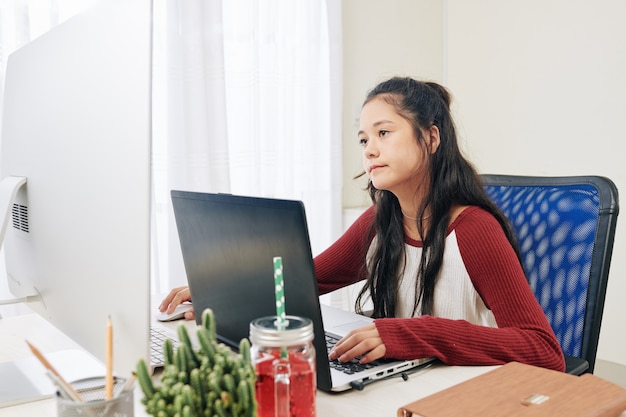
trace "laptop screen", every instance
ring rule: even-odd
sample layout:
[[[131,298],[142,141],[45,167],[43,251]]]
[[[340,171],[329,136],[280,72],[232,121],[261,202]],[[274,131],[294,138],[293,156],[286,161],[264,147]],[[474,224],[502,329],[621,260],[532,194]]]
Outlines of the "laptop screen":
[[[215,312],[218,339],[237,349],[240,339],[249,337],[249,324],[254,318],[276,315],[274,282],[273,257],[282,256],[286,300],[285,305],[287,315],[305,316],[313,321],[315,333],[314,343],[317,352],[318,372],[329,368],[322,361],[326,354],[326,348],[317,288],[303,202],[298,201],[236,196],[228,194],[214,194],[172,191],[171,194],[184,262],[197,320],[201,321],[201,312],[206,308],[210,308]],[[318,374],[318,384],[330,384],[330,376]]]

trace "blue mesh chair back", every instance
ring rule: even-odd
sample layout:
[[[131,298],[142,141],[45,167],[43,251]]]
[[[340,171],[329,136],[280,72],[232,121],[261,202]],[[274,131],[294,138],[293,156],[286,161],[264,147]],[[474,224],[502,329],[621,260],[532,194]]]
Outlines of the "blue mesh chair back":
[[[530,285],[556,335],[566,358],[567,372],[574,373],[593,372],[599,335],[618,211],[618,195],[616,187],[609,179],[601,177],[535,177],[492,175],[482,175],[483,185],[487,194],[511,221],[521,253],[523,266]]]

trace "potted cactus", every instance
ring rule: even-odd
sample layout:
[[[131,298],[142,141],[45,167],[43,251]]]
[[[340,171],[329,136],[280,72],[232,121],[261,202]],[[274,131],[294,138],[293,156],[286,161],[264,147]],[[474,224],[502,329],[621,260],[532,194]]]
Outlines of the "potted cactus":
[[[180,342],[176,350],[168,339],[164,346],[165,364],[159,384],[154,384],[144,360],[140,360],[137,365],[137,378],[144,394],[142,401],[148,414],[157,417],[217,416],[222,417],[256,417],[257,405],[255,395],[255,371],[251,361],[249,340],[241,339],[239,353],[235,354],[225,345],[217,342],[214,314],[208,309],[202,313],[202,325],[196,330],[200,349],[193,348],[187,329],[184,325],[179,326],[178,331]]]

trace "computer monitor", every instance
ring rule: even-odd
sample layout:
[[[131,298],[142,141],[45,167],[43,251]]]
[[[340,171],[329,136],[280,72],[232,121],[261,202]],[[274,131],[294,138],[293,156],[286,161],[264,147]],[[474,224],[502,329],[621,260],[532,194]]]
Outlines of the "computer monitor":
[[[98,358],[104,361],[107,317],[111,317],[114,328],[114,373],[124,377],[129,376],[140,357],[147,358],[149,350],[150,300],[151,136],[151,81],[152,5],[150,0],[106,0],[58,26],[10,55],[7,63],[0,148],[0,172],[3,183],[11,185],[11,179],[25,178],[26,184],[13,187],[17,190],[5,234],[4,245],[9,288],[16,297],[29,297],[29,306]],[[1,201],[12,199],[3,194]]]

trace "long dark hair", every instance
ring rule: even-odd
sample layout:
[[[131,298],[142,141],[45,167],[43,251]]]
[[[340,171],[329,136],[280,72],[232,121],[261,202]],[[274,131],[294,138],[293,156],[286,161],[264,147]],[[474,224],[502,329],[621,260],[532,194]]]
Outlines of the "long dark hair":
[[[481,207],[491,213],[500,223],[519,258],[519,251],[511,228],[506,218],[484,192],[480,177],[470,162],[463,157],[458,146],[455,126],[450,113],[451,96],[447,89],[434,82],[423,82],[408,78],[396,77],[381,83],[368,93],[364,105],[378,97],[395,107],[396,111],[412,125],[421,146],[427,147],[422,131],[434,126],[439,129],[440,143],[435,153],[427,153],[427,174],[421,192],[424,196],[423,203],[416,214],[418,230],[422,239],[423,249],[416,279],[414,316],[421,301],[421,315],[432,314],[434,290],[439,272],[442,265],[445,242],[452,207],[469,205]],[[377,237],[366,270],[367,280],[356,301],[357,311],[361,311],[368,294],[374,304],[373,317],[395,317],[400,280],[405,254],[405,236],[402,213],[396,196],[389,191],[376,189],[369,180],[367,189],[376,208],[376,213],[373,227]],[[425,229],[422,220],[427,209],[430,213],[430,226]]]

